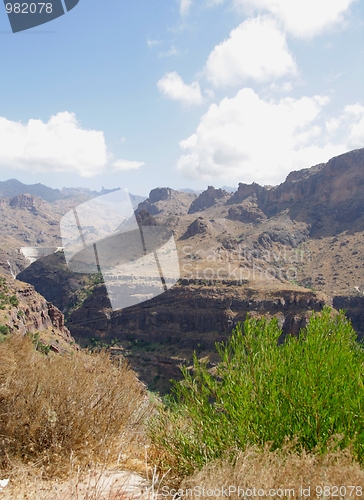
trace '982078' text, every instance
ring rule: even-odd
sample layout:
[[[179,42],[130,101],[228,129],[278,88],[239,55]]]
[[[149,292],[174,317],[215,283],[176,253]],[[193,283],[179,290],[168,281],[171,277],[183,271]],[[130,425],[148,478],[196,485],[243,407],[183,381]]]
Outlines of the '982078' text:
[[[45,3],[40,2],[36,3],[13,3],[15,4],[8,3],[5,5],[7,14],[15,13],[13,14],[29,14],[44,13],[51,14],[53,6],[52,3]]]

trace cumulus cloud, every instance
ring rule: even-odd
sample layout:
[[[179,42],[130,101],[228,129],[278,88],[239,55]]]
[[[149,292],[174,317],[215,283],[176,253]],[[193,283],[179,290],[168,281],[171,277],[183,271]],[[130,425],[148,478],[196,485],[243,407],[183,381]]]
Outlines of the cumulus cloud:
[[[192,4],[192,0],[179,0],[180,8],[180,14],[183,16],[185,16],[189,14],[189,11]]]
[[[166,74],[158,81],[157,86],[161,94],[172,100],[176,100],[188,105],[198,105],[204,102],[200,87],[198,82],[194,82],[189,85],[184,83],[182,79],[177,72],[171,72]]]
[[[296,74],[297,70],[295,62],[287,47],[285,36],[277,27],[274,20],[259,17],[246,20],[235,29],[231,31],[229,38],[216,46],[210,54],[205,67],[205,72],[208,79],[215,87],[222,87],[240,84],[249,78],[261,82],[279,78],[283,76]]]
[[[364,106],[358,103],[345,106],[341,114],[337,117],[328,119],[325,124],[328,135],[332,141],[337,141],[343,136],[347,145],[347,149],[355,149],[364,147]]]
[[[184,153],[177,162],[177,169],[188,178],[211,180],[215,177],[228,182],[259,182],[263,184],[276,184],[282,182],[290,171],[307,167],[325,161],[334,156],[346,152],[351,146],[360,147],[360,141],[364,142],[364,107],[345,108],[339,123],[348,128],[342,138],[339,133],[334,137],[329,134],[323,118],[323,110],[329,101],[326,96],[303,97],[296,99],[287,97],[278,101],[264,101],[251,88],[244,88],[233,98],[225,98],[218,104],[212,104],[206,113],[202,117],[195,133],[179,144]],[[339,130],[331,125],[331,131]]]
[[[10,170],[24,170],[34,172],[64,172],[74,173],[86,177],[91,177],[103,172],[112,159],[112,155],[108,151],[105,141],[104,133],[100,131],[83,129],[77,120],[75,114],[67,112],[61,112],[52,116],[46,123],[38,119],[31,119],[25,124],[9,120],[4,117],[0,117],[0,165]],[[135,168],[132,164],[129,168]]]
[[[344,16],[351,4],[359,0],[258,0],[232,0],[235,6],[242,9],[249,14],[256,12],[268,12],[281,22],[287,32],[296,37],[308,38],[316,35],[328,28],[343,22],[345,18]]]
[[[114,171],[121,171],[136,170],[143,166],[146,166],[144,162],[133,161],[123,160],[119,160],[112,162],[111,166],[112,166]]]

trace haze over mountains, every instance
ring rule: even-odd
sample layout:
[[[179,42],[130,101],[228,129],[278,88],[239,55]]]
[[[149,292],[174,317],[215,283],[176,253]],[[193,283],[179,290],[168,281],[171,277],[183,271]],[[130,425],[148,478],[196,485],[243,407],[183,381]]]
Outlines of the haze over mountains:
[[[103,188],[99,191],[91,190],[89,188],[77,187],[57,189],[54,189],[40,183],[29,185],[23,183],[15,179],[10,179],[6,181],[0,181],[0,197],[12,197],[23,194],[29,194],[37,196],[50,203],[54,202],[58,200],[63,200],[71,197],[82,196],[88,199],[92,197],[103,195],[119,189],[121,188],[107,189]],[[146,197],[130,194],[132,202],[137,205],[140,202]]]

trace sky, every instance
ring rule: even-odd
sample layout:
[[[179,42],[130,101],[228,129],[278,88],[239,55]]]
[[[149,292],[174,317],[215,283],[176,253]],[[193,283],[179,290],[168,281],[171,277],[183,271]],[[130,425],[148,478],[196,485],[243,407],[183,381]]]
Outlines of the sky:
[[[15,178],[31,184],[40,182],[54,188],[83,186],[93,189],[121,187],[144,197],[155,187],[205,189],[208,185],[237,187],[239,182],[276,185],[284,181],[289,172],[328,161],[332,157],[364,146],[364,0],[81,0],[70,12],[46,24],[18,33],[12,33],[5,9],[0,4],[0,181]]]

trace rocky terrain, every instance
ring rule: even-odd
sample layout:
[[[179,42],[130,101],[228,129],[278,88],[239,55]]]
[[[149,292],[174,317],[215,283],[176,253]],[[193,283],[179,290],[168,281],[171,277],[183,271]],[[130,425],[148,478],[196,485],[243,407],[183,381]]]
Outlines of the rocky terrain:
[[[290,173],[282,184],[274,187],[240,183],[235,193],[210,186],[201,193],[177,191],[167,187],[153,189],[147,199],[139,203],[136,214],[140,226],[165,226],[173,232],[177,248],[181,279],[174,288],[151,300],[141,297],[141,303],[121,311],[112,311],[101,277],[71,273],[61,253],[46,257],[29,266],[19,275],[20,279],[33,284],[40,293],[53,302],[65,313],[68,327],[82,344],[113,341],[130,359],[135,369],[154,388],[160,388],[170,376],[178,376],[178,364],[183,361],[189,363],[193,350],[197,350],[200,356],[212,356],[214,342],[223,340],[238,321],[244,320],[246,313],[277,316],[285,334],[297,332],[307,319],[310,311],[319,310],[327,303],[346,310],[359,336],[364,337],[364,326],[361,309],[364,298],[364,148],[333,158],[327,163]],[[3,224],[3,232],[17,242],[21,236],[20,221],[27,216],[28,241],[37,241],[32,220],[38,221],[46,235],[44,241],[47,245],[59,238],[59,227],[52,224],[51,214],[64,210],[65,199],[50,204],[37,198],[20,198],[4,199],[0,205],[15,212],[10,220],[19,221],[16,228]]]
[[[19,333],[23,335],[31,335],[36,346],[45,352],[53,351],[57,353],[65,353],[70,352],[77,347],[74,340],[64,322],[64,317],[59,309],[34,290],[33,286],[29,284],[15,280],[10,277],[4,275],[0,275],[0,334],[1,340],[8,335],[15,333]]]
[[[8,181],[0,182],[0,267],[1,271],[14,277],[29,265],[30,261],[19,251],[23,247],[35,247],[56,248],[62,245],[60,229],[60,220],[66,213],[78,205],[94,197],[117,190],[103,189],[99,192],[81,188],[64,188],[60,190],[50,188],[41,184],[27,185],[13,179]],[[130,194],[131,203],[136,207],[144,198],[136,195]]]

